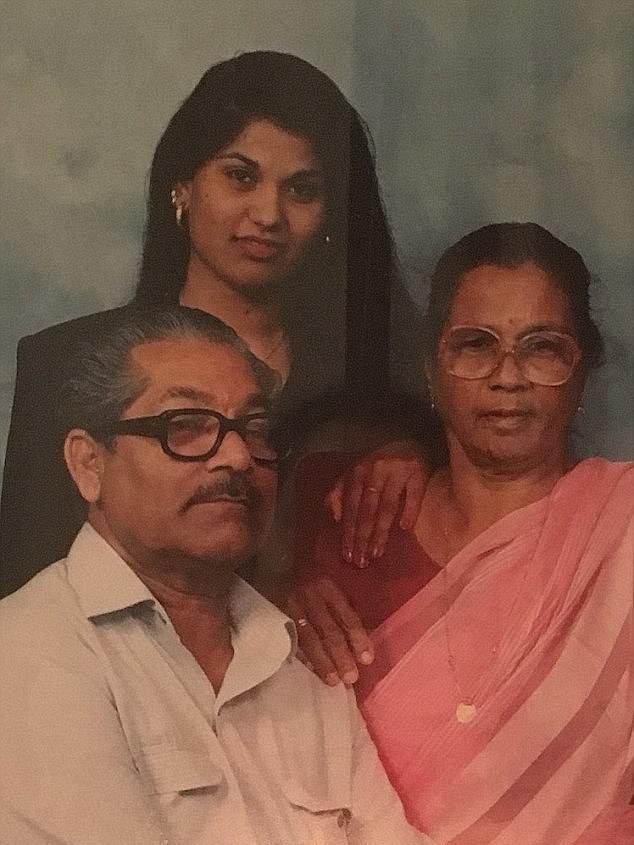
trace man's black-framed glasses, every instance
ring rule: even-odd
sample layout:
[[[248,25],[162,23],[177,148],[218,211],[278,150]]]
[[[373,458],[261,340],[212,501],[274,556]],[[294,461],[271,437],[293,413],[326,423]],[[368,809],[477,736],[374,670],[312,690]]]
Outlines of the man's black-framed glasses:
[[[196,408],[166,410],[158,415],[119,420],[111,425],[102,427],[95,433],[108,436],[133,435],[158,439],[164,452],[173,459],[180,461],[203,461],[215,456],[225,437],[229,432],[236,432],[244,442],[254,460],[272,463],[278,461],[279,455],[272,438],[272,420],[266,413],[260,412],[231,419],[216,411]]]

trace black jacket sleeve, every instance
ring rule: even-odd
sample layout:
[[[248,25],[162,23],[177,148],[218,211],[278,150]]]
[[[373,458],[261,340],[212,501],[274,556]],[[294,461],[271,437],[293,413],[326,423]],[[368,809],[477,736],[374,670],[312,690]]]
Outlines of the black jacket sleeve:
[[[67,322],[22,339],[18,344],[16,383],[6,453],[0,509],[0,597],[14,591],[51,562],[65,556],[86,515],[86,506],[76,490],[64,464],[63,447],[65,435],[58,411],[58,401],[68,365],[78,344],[97,331],[107,331],[111,322],[124,309],[114,309]]]
[[[60,351],[52,339],[34,336],[21,339],[18,346],[16,384],[6,454],[0,510],[0,595],[5,595],[15,590],[46,565],[65,555],[84,517],[85,509],[66,470],[63,458],[63,432],[58,430],[55,412],[55,401],[61,387],[61,370]]]

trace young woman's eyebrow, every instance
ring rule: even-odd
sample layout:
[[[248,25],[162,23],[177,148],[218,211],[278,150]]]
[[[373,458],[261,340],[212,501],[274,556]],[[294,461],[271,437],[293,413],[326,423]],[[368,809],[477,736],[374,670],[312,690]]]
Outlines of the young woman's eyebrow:
[[[259,164],[254,160],[246,156],[241,153],[235,152],[229,152],[215,155],[213,159],[218,160],[237,159],[247,166],[255,169],[259,169]]]
[[[246,166],[258,171],[260,166],[258,162],[241,153],[232,151],[213,156],[214,160],[236,160],[240,161]],[[300,170],[292,174],[290,178],[298,178],[296,177],[321,179],[324,175],[319,167]]]

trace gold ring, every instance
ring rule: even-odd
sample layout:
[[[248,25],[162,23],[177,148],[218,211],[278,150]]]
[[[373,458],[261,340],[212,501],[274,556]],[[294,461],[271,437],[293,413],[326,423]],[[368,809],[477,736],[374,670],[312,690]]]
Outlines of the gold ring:
[[[302,617],[296,620],[296,625],[301,628],[306,626],[310,624],[308,619]]]

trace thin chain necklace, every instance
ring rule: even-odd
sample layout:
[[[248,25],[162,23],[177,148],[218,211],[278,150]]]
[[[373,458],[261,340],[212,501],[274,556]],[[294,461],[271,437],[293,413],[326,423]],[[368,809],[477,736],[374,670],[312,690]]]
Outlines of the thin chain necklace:
[[[450,606],[448,595],[448,585],[447,566],[450,560],[448,515],[450,511],[449,504],[449,491],[447,497],[447,517],[443,522],[443,530],[445,541],[445,554],[446,562],[442,569],[443,585],[443,600],[444,606],[443,623],[448,659],[448,663],[457,695],[458,701],[455,712],[456,720],[462,724],[468,724],[477,716],[478,708],[483,702],[476,703],[476,695],[465,691],[460,681],[457,662],[451,643],[452,639],[449,622]],[[509,618],[513,618],[513,613],[526,579],[529,567],[527,561],[524,567],[524,572],[509,611]],[[491,656],[487,662],[484,670],[491,670],[495,664],[501,638],[491,649]]]
[[[446,570],[450,559],[449,548],[449,538],[448,521],[444,520],[443,529],[445,539],[446,561],[442,569],[443,585],[443,601],[444,605],[443,624],[447,653],[448,663],[457,695],[458,703],[455,711],[456,719],[462,724],[466,724],[472,721],[477,714],[477,708],[473,695],[465,693],[459,679],[456,660],[451,645],[451,637],[449,621],[450,606],[448,596],[448,579]]]
[[[287,339],[286,332],[282,329],[280,329],[280,336],[264,356],[261,356],[260,359],[264,362],[268,362],[271,357],[286,343]]]

